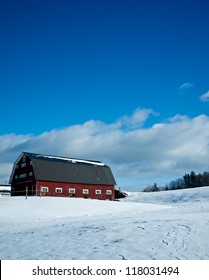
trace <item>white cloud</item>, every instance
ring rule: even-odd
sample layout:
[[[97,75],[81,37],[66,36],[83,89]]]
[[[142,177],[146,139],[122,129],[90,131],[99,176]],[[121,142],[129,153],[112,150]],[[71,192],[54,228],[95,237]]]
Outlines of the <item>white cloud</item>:
[[[175,116],[170,118],[169,120],[168,118],[168,122],[174,123],[179,122],[184,122],[189,121],[189,117],[185,115],[180,115],[179,114],[175,115]]]
[[[145,109],[137,108],[138,109],[134,110],[131,116],[125,115],[118,119],[117,124],[118,122],[119,126],[125,126],[129,128],[134,128],[141,127],[144,123],[149,117],[151,115],[156,115],[156,114],[153,110],[149,109]]]
[[[187,83],[183,83],[179,88],[180,90],[185,89],[191,88],[194,87],[194,84],[190,82],[185,82]]]
[[[179,94],[183,96],[187,94],[194,86],[194,84],[190,82],[185,82],[187,83],[183,83],[183,84],[179,86],[178,90]]]
[[[31,135],[17,135],[13,133],[9,134],[8,134],[0,136],[0,152],[1,152],[7,149],[10,149],[20,144],[22,144],[28,141],[31,137]]]
[[[142,126],[143,122],[154,112],[149,109],[136,109],[130,117],[126,116],[110,124],[99,121],[91,120],[82,124],[71,126],[61,129],[55,129],[37,136],[27,135],[13,135],[15,134],[4,135],[0,137],[0,171],[0,182],[4,183],[6,178],[10,175],[12,164],[22,151],[42,153],[103,161],[111,167],[119,186],[128,186],[133,185],[148,184],[165,180],[168,182],[175,177],[179,177],[192,170],[198,172],[209,171],[209,165],[208,157],[209,151],[209,117],[204,115],[198,116],[192,119],[186,116],[176,115],[169,120],[160,124],[156,123],[147,128]]]
[[[200,96],[200,100],[203,102],[209,102],[209,91],[206,92],[206,93]]]

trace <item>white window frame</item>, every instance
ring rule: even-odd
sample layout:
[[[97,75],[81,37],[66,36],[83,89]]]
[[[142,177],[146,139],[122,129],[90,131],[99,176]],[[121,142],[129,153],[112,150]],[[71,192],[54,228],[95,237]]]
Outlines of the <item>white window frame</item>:
[[[101,192],[103,191],[99,190],[95,190],[95,194],[97,195],[101,195]]]
[[[55,192],[58,193],[62,193],[62,188],[61,187],[57,187],[56,189],[55,187]]]
[[[69,188],[69,194],[75,194],[75,188]]]
[[[41,192],[46,193],[44,192],[49,192],[49,188],[44,186],[41,187]]]
[[[106,194],[108,195],[112,195],[112,190],[106,190]]]
[[[82,192],[84,194],[89,194],[89,189],[83,189]]]

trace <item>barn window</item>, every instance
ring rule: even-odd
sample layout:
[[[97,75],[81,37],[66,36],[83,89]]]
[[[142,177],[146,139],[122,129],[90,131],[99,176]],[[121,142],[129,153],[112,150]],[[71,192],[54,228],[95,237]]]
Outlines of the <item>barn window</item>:
[[[69,188],[69,193],[71,194],[75,194],[75,189],[73,188]]]
[[[48,192],[49,191],[48,187],[41,187],[41,192]]]
[[[56,188],[55,191],[57,193],[62,193],[62,188]]]
[[[29,172],[29,176],[33,176],[33,172]]]
[[[26,161],[26,156],[24,154],[23,159],[23,163],[27,162]]]
[[[18,163],[15,168],[18,169],[19,167]]]
[[[89,194],[89,190],[87,189],[83,189],[82,193],[85,194]]]
[[[21,174],[20,173],[19,178],[25,178],[26,177],[26,173],[25,174]]]
[[[101,195],[101,190],[95,190],[95,194],[99,195],[100,193]]]
[[[26,166],[26,163],[22,163],[21,165],[21,169],[22,168]]]
[[[106,194],[108,195],[112,195],[112,190],[106,190]]]
[[[18,175],[15,175],[15,179],[18,179]]]

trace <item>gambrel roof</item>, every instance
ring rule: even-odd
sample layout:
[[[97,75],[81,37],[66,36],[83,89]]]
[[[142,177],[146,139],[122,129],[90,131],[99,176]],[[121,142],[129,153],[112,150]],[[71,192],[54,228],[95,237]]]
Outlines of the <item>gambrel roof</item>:
[[[16,166],[20,160],[24,155],[29,158],[30,158],[34,173],[35,179],[38,180],[60,182],[64,182],[88,184],[111,185],[116,185],[116,183],[110,168],[102,162],[98,161],[80,159],[64,157],[55,156],[23,152],[14,163],[13,170],[11,175],[10,182],[14,179],[13,178]]]

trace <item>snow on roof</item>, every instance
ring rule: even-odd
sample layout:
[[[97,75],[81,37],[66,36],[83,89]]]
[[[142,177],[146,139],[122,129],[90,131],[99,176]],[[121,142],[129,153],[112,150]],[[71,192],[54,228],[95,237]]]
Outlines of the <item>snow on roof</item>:
[[[47,155],[37,154],[36,157],[39,157],[53,159],[63,160],[73,163],[78,163],[76,162],[82,163],[93,164],[91,165],[105,166],[105,164],[101,162],[97,161],[92,161],[80,159],[70,158],[63,157],[57,156],[53,156]]]

